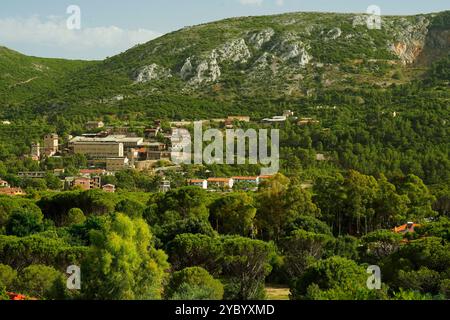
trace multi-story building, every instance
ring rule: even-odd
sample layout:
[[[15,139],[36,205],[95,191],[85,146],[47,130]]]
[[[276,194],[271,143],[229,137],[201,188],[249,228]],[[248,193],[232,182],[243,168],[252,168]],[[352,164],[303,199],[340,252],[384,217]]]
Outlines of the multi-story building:
[[[95,137],[81,136],[73,138],[69,143],[69,149],[76,154],[83,154],[89,157],[96,158],[120,158],[124,157],[125,152],[133,148],[137,148],[143,144],[143,138],[139,137],[128,137],[124,135],[108,135],[110,136],[101,137],[97,136]]]
[[[0,195],[17,196],[22,196],[27,194],[20,188],[14,188],[6,187],[4,188],[0,188]]]
[[[129,166],[129,159],[124,157],[116,157],[112,158],[107,158],[106,161],[106,170],[109,171],[116,172],[114,171],[119,171],[123,170]]]
[[[41,157],[41,151],[40,144],[38,141],[37,143],[33,143],[31,147],[31,157],[34,159],[40,159]]]
[[[208,186],[212,188],[231,189],[233,188],[234,182],[232,178],[210,178],[206,181],[208,182]]]
[[[96,176],[92,177],[67,177],[65,180],[65,187],[68,188],[78,187],[82,189],[82,190],[99,189],[101,188],[101,177],[99,176]]]
[[[46,174],[46,172],[44,171],[37,171],[35,172],[19,172],[18,175],[19,177],[24,178],[37,179],[41,179],[45,178]]]
[[[123,157],[124,153],[123,148],[123,144],[116,141],[107,141],[103,140],[99,141],[95,141],[95,138],[91,141],[85,141],[85,140],[73,142],[72,145],[72,149],[73,153],[78,154],[82,154],[89,157],[96,158],[121,157]]]
[[[206,190],[207,188],[208,190],[208,181],[203,179],[190,179],[192,180],[188,180],[188,185],[192,186],[196,186]]]
[[[80,178],[75,178],[73,181],[72,187],[77,187],[82,189],[83,190],[90,190],[91,188],[91,180],[90,178],[78,177]]]
[[[51,157],[55,155],[58,151],[59,145],[59,137],[58,135],[53,133],[54,134],[49,134],[44,137],[44,153],[47,157]]]

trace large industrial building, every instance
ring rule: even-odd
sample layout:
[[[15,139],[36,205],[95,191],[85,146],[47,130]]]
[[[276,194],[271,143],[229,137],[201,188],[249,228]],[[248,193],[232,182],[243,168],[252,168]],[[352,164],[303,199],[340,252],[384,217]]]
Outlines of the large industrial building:
[[[124,135],[109,135],[111,136],[102,137],[78,136],[69,141],[69,149],[76,154],[83,154],[91,158],[124,158],[126,151],[132,148],[136,148],[143,144],[143,138],[137,137],[128,137]]]

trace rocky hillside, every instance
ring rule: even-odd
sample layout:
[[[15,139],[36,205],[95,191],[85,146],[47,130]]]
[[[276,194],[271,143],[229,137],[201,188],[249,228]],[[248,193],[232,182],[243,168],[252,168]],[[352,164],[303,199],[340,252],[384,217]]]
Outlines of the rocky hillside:
[[[448,53],[450,46],[448,12],[436,15],[422,15],[406,17],[383,17],[380,30],[367,28],[367,15],[300,13],[261,17],[237,18],[183,29],[160,38],[108,60],[99,69],[103,71],[127,75],[129,81],[135,84],[146,84],[147,89],[160,82],[175,82],[185,93],[205,90],[226,91],[238,89],[240,93],[257,93],[261,87],[266,94],[268,88],[275,94],[291,95],[304,94],[317,86],[334,87],[346,86],[354,81],[385,86],[398,81],[394,75],[407,67],[424,67]]]
[[[391,16],[382,18],[381,29],[369,29],[366,15],[322,13],[295,13],[271,16],[236,18],[190,27],[171,33],[99,63],[90,65],[78,72],[69,72],[52,93],[55,98],[51,106],[52,111],[70,105],[79,109],[83,107],[123,108],[151,109],[159,107],[155,104],[155,96],[197,98],[218,101],[241,101],[254,97],[262,97],[270,99],[285,99],[312,96],[319,90],[342,90],[356,88],[384,88],[420,77],[432,63],[448,55],[450,44],[450,11],[442,13],[412,16]],[[41,64],[30,64],[36,71],[14,83],[25,87],[34,82],[33,78],[46,70],[46,66]],[[40,92],[40,104],[48,101],[49,92]],[[4,73],[0,79],[6,78]]]

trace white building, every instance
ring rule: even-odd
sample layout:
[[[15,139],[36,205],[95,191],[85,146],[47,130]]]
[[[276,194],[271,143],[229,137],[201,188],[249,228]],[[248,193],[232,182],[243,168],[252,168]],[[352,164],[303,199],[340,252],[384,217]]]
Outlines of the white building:
[[[190,179],[192,180],[188,180],[188,185],[192,186],[196,186],[201,188],[205,190],[208,189],[208,181],[203,179]]]

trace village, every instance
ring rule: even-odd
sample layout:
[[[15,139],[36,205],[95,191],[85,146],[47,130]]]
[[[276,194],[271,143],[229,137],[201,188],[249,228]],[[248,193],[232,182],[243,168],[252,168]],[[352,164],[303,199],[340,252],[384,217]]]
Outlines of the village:
[[[85,133],[78,136],[69,136],[64,140],[55,133],[46,134],[41,141],[37,141],[32,144],[30,154],[26,156],[37,162],[50,158],[57,158],[69,155],[81,155],[87,158],[87,168],[79,168],[78,175],[66,176],[64,168],[54,169],[51,173],[61,179],[65,190],[79,189],[83,190],[98,189],[112,193],[116,192],[116,186],[108,183],[103,183],[104,177],[113,176],[118,172],[129,169],[140,171],[149,171],[159,175],[163,178],[159,187],[159,192],[166,192],[171,189],[171,182],[165,178],[165,172],[169,170],[181,171],[181,167],[171,162],[180,152],[189,133],[187,128],[193,125],[194,121],[172,121],[163,129],[161,120],[155,120],[151,126],[135,128],[127,126],[116,127],[108,126],[102,121],[90,121],[85,124]],[[211,177],[204,179],[185,179],[185,185],[196,186],[209,191],[230,191],[236,188],[243,190],[256,190],[261,182],[271,177],[268,175],[251,176]],[[253,122],[249,116],[231,116],[221,119],[200,120],[204,124],[211,124],[226,129],[233,129],[236,125],[254,123],[264,126],[281,125],[287,121],[291,121],[299,126],[318,125],[320,121],[310,118],[297,118],[291,110],[285,110],[282,115],[263,119],[257,122]],[[0,195],[19,196],[25,195],[25,191],[20,188],[12,187],[0,177]],[[42,179],[49,173],[45,171],[18,172],[18,177],[29,179]],[[318,153],[316,161],[323,161],[327,160],[326,156]],[[136,131],[144,132],[141,136]]]

